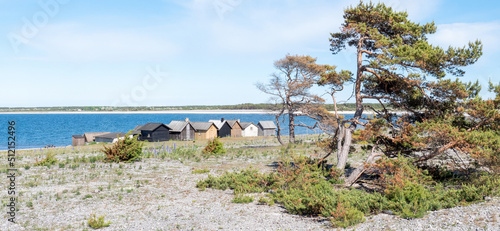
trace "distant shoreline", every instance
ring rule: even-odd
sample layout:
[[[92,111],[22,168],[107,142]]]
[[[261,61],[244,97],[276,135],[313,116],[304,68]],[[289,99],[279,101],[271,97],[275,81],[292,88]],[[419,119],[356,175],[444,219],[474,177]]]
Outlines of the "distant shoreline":
[[[275,112],[268,110],[260,110],[256,109],[250,110],[245,110],[238,109],[234,110],[175,110],[153,111],[32,111],[28,112],[24,111],[20,112],[0,112],[0,114],[275,114]],[[354,114],[356,111],[338,111],[339,114]],[[366,111],[362,114],[371,115],[376,114],[372,111]],[[406,113],[399,111],[394,112],[399,115]],[[334,113],[333,110],[329,112]]]

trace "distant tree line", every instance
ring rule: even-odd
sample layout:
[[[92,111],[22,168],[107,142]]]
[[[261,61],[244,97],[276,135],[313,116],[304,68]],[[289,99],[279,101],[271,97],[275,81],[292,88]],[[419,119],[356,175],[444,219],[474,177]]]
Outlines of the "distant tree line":
[[[35,112],[58,111],[72,112],[81,111],[153,111],[176,110],[272,110],[277,106],[270,103],[262,103],[258,104],[248,103],[243,104],[231,105],[202,105],[180,106],[153,106],[131,107],[121,107],[99,106],[85,106],[77,107],[79,106],[56,107],[0,107],[0,112]],[[355,103],[346,103],[344,104],[338,104],[337,107],[339,111],[353,111],[357,108]],[[368,103],[364,105],[369,105],[378,110],[384,109],[377,103]],[[324,104],[325,108],[329,111],[334,111],[334,104]]]

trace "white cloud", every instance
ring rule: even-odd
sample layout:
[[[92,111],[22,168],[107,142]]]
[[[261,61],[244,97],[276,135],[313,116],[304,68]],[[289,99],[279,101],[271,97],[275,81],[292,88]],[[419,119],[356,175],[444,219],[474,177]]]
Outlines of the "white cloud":
[[[277,12],[274,10],[251,10],[243,15],[238,15],[235,11],[231,17],[221,20],[214,20],[208,25],[212,37],[214,48],[218,50],[223,50],[231,52],[255,53],[256,52],[269,52],[294,49],[298,47],[302,48],[310,46],[318,47],[320,45],[327,47],[328,43],[329,33],[338,30],[342,21],[342,9],[338,8],[309,8],[286,12]]]
[[[429,40],[434,43],[446,47],[450,45],[456,47],[461,47],[466,46],[469,42],[473,42],[478,39],[482,41],[483,45],[483,52],[486,53],[497,51],[500,49],[500,45],[498,42],[498,38],[500,38],[500,24],[499,20],[494,22],[467,23],[463,23],[443,24],[437,26],[437,32],[433,35],[429,36]]]
[[[85,25],[75,24],[54,24],[46,27],[39,36],[31,41],[29,45],[45,52],[45,54],[51,58],[62,59],[66,59],[74,61],[139,61],[160,60],[173,55],[180,51],[180,47],[170,43],[166,37],[153,31],[147,30],[128,28],[130,29],[103,29],[86,27]]]
[[[307,47],[311,49],[324,46],[327,53],[329,33],[338,31],[343,21],[343,12],[346,7],[358,5],[359,1],[355,0],[340,1],[335,3],[319,1],[299,7],[297,1],[288,1],[277,4],[267,2],[261,6],[249,1],[223,0],[192,0],[188,7],[193,11],[198,23],[203,24],[202,28],[209,30],[211,37],[205,38],[208,42],[208,46],[212,46],[217,52],[224,51],[243,53],[270,52],[275,51],[290,50]],[[416,1],[388,0],[381,1],[399,11],[407,10],[411,20],[419,20],[433,14],[442,0],[424,0]],[[234,8],[226,13],[223,19],[218,18],[212,3],[217,1],[228,2],[239,2]]]

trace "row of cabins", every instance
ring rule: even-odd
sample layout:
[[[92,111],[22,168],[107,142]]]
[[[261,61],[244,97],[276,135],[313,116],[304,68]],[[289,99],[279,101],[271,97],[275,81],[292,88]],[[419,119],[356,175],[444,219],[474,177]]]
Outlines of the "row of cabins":
[[[184,121],[172,121],[167,125],[160,123],[148,123],[144,125],[137,125],[132,131],[132,135],[138,135],[138,140],[154,142],[172,140],[201,140],[212,139],[216,137],[241,137],[264,136],[270,136],[275,135],[276,130],[276,126],[273,121],[261,121],[256,125],[251,122],[241,122],[238,120],[209,120],[209,122],[192,122],[187,119]],[[121,133],[106,133],[86,133],[83,135],[73,135],[73,146],[77,146],[92,142],[104,142],[113,143],[117,141],[118,137],[123,137],[127,134]]]
[[[147,140],[152,142],[170,140],[189,140],[212,139],[216,137],[240,137],[263,136],[268,136],[275,135],[276,127],[273,121],[261,121],[256,125],[250,122],[241,122],[238,120],[209,120],[209,122],[192,122],[187,119],[184,121],[171,121],[171,123],[167,125],[160,123],[149,123],[145,125],[139,125],[132,131],[132,135],[139,135],[139,140]]]

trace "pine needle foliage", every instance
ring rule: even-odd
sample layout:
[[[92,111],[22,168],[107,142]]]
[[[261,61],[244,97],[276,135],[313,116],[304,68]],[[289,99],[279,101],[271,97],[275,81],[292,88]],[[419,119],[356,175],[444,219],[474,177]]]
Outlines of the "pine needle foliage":
[[[140,160],[142,154],[142,150],[143,144],[137,140],[137,136],[130,137],[130,131],[123,139],[119,139],[113,146],[109,147],[103,146],[102,152],[106,155],[106,161],[111,162],[132,162]]]
[[[202,151],[203,154],[222,154],[226,153],[226,151],[223,144],[219,139],[217,136],[215,139],[209,140],[207,145]]]

